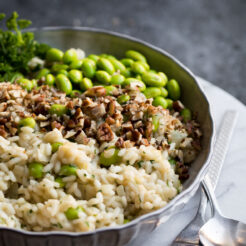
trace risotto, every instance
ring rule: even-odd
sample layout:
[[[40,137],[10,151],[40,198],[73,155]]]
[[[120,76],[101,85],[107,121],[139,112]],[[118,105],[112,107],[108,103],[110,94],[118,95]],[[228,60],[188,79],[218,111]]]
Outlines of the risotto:
[[[103,227],[124,224],[143,214],[151,212],[164,206],[178,194],[182,188],[181,181],[188,178],[188,165],[196,156],[200,149],[200,142],[201,132],[195,120],[183,122],[178,110],[183,107],[179,101],[175,102],[173,111],[153,106],[152,99],[147,99],[144,95],[134,88],[117,88],[111,96],[107,96],[104,87],[98,86],[90,89],[76,98],[70,98],[53,88],[42,86],[29,92],[25,91],[18,84],[0,83],[0,225],[34,231],[42,231],[61,230],[79,232],[93,230]],[[118,97],[127,91],[130,101],[124,104],[119,104]]]

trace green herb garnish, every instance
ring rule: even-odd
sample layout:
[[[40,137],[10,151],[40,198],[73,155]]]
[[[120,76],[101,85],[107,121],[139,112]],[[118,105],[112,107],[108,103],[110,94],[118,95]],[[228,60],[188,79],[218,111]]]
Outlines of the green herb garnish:
[[[24,19],[19,19],[17,12],[13,12],[11,16],[5,22],[7,30],[0,29],[0,81],[14,81],[17,74],[21,77],[21,74],[27,75],[30,71],[28,63],[33,57],[37,56],[41,57],[45,55],[47,50],[49,49],[49,45],[40,44],[34,40],[34,34],[31,32],[23,32],[21,31],[31,25],[31,21]],[[0,16],[0,22],[5,20],[5,14],[1,13]]]

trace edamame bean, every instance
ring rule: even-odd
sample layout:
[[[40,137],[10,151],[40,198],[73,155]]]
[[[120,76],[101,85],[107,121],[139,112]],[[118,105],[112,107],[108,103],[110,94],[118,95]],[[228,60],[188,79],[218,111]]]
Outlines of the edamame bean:
[[[69,66],[70,69],[81,69],[83,61],[82,59],[78,59],[80,60],[77,59],[73,61],[72,61]]]
[[[77,208],[73,208],[71,207],[67,209],[65,213],[66,216],[68,220],[72,220],[80,218],[79,217],[79,212],[83,210],[79,209],[79,207]]]
[[[97,62],[99,58],[100,57],[94,54],[90,54],[88,57],[88,58],[94,60],[92,61]]]
[[[82,67],[81,68],[84,76],[88,78],[93,78],[95,74],[96,70],[96,66],[94,61],[90,59],[86,58],[83,61]]]
[[[116,75],[112,75],[110,83],[113,85],[119,85],[123,84],[123,83],[125,79],[125,77],[123,75],[119,74],[114,74]]]
[[[66,51],[63,56],[63,62],[66,64],[70,64],[74,61],[79,59],[78,58],[77,53],[75,49],[70,49]]]
[[[80,89],[83,91],[87,90],[88,89],[93,87],[93,85],[92,81],[88,78],[83,78],[79,85],[80,85]]]
[[[120,150],[114,147],[112,147],[105,150],[105,151],[100,154],[99,160],[100,164],[105,166],[109,166],[113,164],[117,164],[121,161],[121,157],[118,156],[119,151]],[[107,151],[112,151],[112,155],[108,157],[108,153],[104,153]],[[106,154],[106,158],[105,156]]]
[[[182,116],[184,121],[187,122],[191,120],[192,119],[192,115],[191,111],[187,108],[184,108],[181,112],[181,116]]]
[[[101,58],[105,58],[109,59],[109,58],[113,59],[117,59],[112,55],[106,54],[101,54],[100,56]]]
[[[117,90],[115,86],[111,85],[107,86],[104,86],[104,87],[106,90],[106,94],[108,95],[112,95],[114,92],[115,91]]]
[[[165,84],[164,83],[164,87],[167,83],[168,81],[168,79],[165,73],[161,72],[159,72],[158,75],[162,77]]]
[[[57,63],[53,65],[51,69],[52,72],[57,73],[62,70],[66,70],[70,67],[69,66],[65,64],[61,64]]]
[[[136,61],[141,61],[146,62],[146,58],[139,52],[134,50],[128,50],[126,53],[126,57],[132,59]]]
[[[144,66],[147,71],[149,71],[150,67],[147,63],[148,62],[138,61],[140,63]]]
[[[125,67],[131,67],[131,66],[134,62],[135,61],[129,58],[125,58],[120,60],[122,63],[123,65],[124,63]]]
[[[95,75],[97,80],[98,81],[104,84],[109,84],[109,83],[111,79],[111,77],[109,73],[105,71],[101,70],[100,70],[98,71],[97,71]]]
[[[18,124],[19,128],[24,127],[26,127],[35,128],[36,122],[34,119],[35,118],[29,117],[25,118],[24,118],[20,120]]]
[[[121,74],[125,77],[128,78],[130,77],[133,77],[134,75],[131,70],[130,68],[126,68],[124,71],[123,70]]]
[[[62,165],[60,170],[59,175],[63,176],[67,176],[76,175],[76,173],[77,167],[73,165],[69,164],[71,165]]]
[[[135,73],[140,74],[144,74],[142,73],[146,72],[146,70],[143,64],[142,63],[137,61],[138,62],[134,62],[131,66],[132,71]]]
[[[60,188],[66,187],[65,186],[65,184],[61,177],[57,177],[56,179],[55,177],[55,182],[57,182],[58,183]]]
[[[161,92],[161,96],[166,97],[168,96],[168,92],[166,88],[162,87],[160,87]]]
[[[155,115],[152,116],[153,131],[154,133],[158,130],[159,124],[159,116]]]
[[[109,59],[104,58],[100,58],[97,62],[98,67],[107,72],[111,75],[115,72],[115,69],[113,65],[110,61]]]
[[[174,159],[170,159],[168,160],[170,164],[175,166],[176,165],[176,161]]]
[[[168,104],[166,100],[162,96],[158,96],[156,97],[155,97],[152,104],[157,107],[158,106],[162,106],[165,110],[168,106]]]
[[[178,83],[175,79],[170,79],[172,80],[168,81],[167,86],[168,93],[170,98],[173,100],[178,100],[180,98],[181,92],[180,87]]]
[[[31,176],[36,179],[42,178],[43,174],[43,164],[38,162],[32,162],[34,163],[30,163],[28,167],[29,167],[29,172],[30,176]]]
[[[137,79],[133,78],[127,78],[124,82],[124,84],[122,85],[126,86],[135,87],[139,88],[139,89],[141,92],[145,90],[146,89],[146,85],[141,81]]]
[[[37,81],[36,79],[32,79],[31,81],[32,85],[32,89],[37,87],[38,86]]]
[[[68,108],[64,105],[58,104],[54,104],[50,107],[49,112],[49,114],[53,114],[51,115],[56,114],[57,116],[61,116],[67,113],[68,112]]]
[[[61,61],[63,57],[63,52],[61,50],[54,48],[52,48],[48,50],[46,54],[46,57],[47,61],[53,62],[57,61]]]
[[[50,73],[49,69],[45,68],[44,68],[40,70],[37,74],[35,78],[37,79],[41,79],[41,78],[46,76],[46,75]]]
[[[64,144],[59,142],[55,142],[51,144],[52,152],[53,153],[55,153],[59,148],[59,147],[63,145]]]
[[[128,219],[124,219],[124,222],[122,223],[126,224],[130,222],[130,220]]]
[[[118,103],[123,104],[130,100],[130,96],[126,94],[122,94],[124,95],[120,95],[117,99]]]
[[[157,71],[153,69],[151,69],[147,72],[157,74]]]
[[[135,78],[142,81],[142,78],[140,74],[138,74],[138,76],[137,74]]]
[[[161,95],[161,89],[157,87],[148,87],[144,92],[144,93],[147,99],[148,98],[154,98]]]
[[[162,77],[157,74],[146,72],[142,74],[142,78],[145,83],[150,86],[152,86],[163,87],[165,84],[165,82]]]
[[[66,76],[67,78],[68,76],[68,72],[66,70],[62,69],[63,70],[60,70],[56,73],[58,74],[62,74]]]
[[[70,97],[74,98],[78,97],[81,93],[81,91],[77,90],[72,90],[71,94],[70,92]],[[86,79],[86,78],[85,77],[85,79]]]
[[[168,109],[172,109],[173,105],[173,100],[168,98],[166,98],[166,100],[168,104]]]
[[[17,82],[22,88],[28,90],[26,91],[31,91],[31,90],[33,87],[33,82],[32,84],[31,80],[23,78],[21,78],[17,80]]]
[[[53,86],[55,81],[55,78],[53,74],[47,74],[45,77],[45,84],[50,85],[48,86]]]
[[[113,64],[115,71],[119,71],[121,73],[126,69],[125,65],[118,60],[113,58],[108,58],[111,63]]]
[[[74,69],[73,69],[69,71],[68,75],[70,80],[74,83],[79,83],[81,82],[83,77],[82,76],[82,72],[78,70]]]
[[[72,89],[72,85],[69,79],[63,74],[58,74],[55,81],[56,83],[57,88],[61,91],[66,93],[67,95],[71,93]]]

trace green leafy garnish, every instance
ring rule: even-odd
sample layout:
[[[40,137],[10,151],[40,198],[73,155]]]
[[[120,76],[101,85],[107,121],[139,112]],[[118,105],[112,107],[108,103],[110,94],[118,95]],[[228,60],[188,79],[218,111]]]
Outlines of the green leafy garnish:
[[[23,32],[21,31],[31,25],[31,21],[24,19],[19,19],[17,12],[13,12],[11,16],[6,21],[6,30],[0,29],[0,81],[13,81],[17,74],[21,74],[28,75],[30,69],[28,63],[33,57],[38,56],[42,58],[46,52],[49,46],[41,44],[34,40],[34,34],[31,32]],[[4,21],[6,15],[0,12],[0,21]]]

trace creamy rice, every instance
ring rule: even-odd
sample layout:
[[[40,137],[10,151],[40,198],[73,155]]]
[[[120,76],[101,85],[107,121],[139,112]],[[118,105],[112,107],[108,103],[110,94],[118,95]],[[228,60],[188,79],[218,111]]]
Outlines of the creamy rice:
[[[1,158],[0,169],[0,224],[11,227],[37,231],[50,230],[85,231],[92,230],[100,227],[124,224],[124,219],[132,219],[142,214],[161,208],[177,194],[181,187],[178,177],[174,172],[167,159],[167,152],[158,150],[151,146],[134,147],[126,149],[121,149],[119,155],[123,157],[120,165],[111,165],[109,169],[103,168],[98,165],[98,147],[95,141],[91,140],[87,145],[72,143],[65,139],[57,129],[45,134],[34,132],[30,127],[23,127],[19,135],[7,140],[0,136],[0,154]],[[65,190],[59,188],[59,184],[54,181],[54,176],[59,173],[61,165],[72,163],[77,166],[77,177],[73,176],[63,177],[66,184]],[[27,163],[34,160],[45,164],[44,170],[46,173],[43,179],[39,182],[28,175]],[[71,221],[67,219],[64,213],[69,207],[75,208],[79,206],[83,207],[78,219]],[[19,199],[8,198],[8,193],[4,194],[16,182],[22,185],[18,189]],[[64,143],[56,153],[52,154],[50,144],[55,141]],[[132,164],[143,160],[141,167]]]

